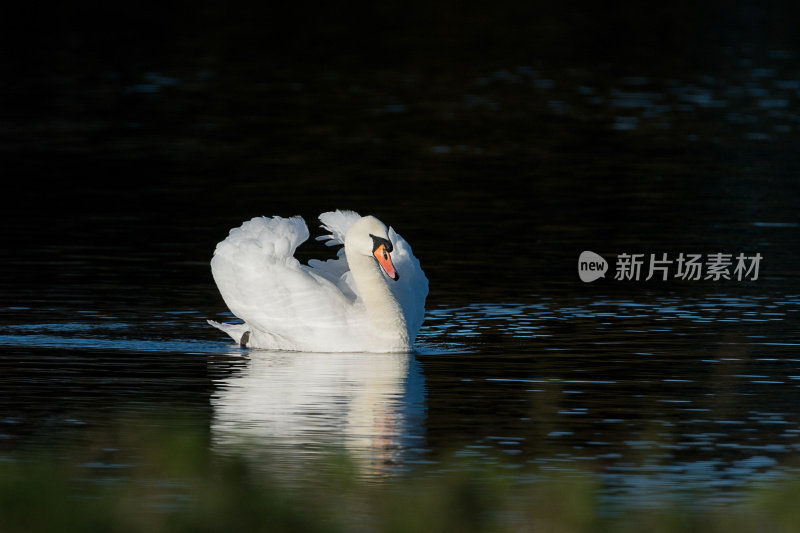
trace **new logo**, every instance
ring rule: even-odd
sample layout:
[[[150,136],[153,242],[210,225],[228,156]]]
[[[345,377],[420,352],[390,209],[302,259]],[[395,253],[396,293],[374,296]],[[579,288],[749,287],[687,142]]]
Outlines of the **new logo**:
[[[605,274],[608,269],[608,264],[604,258],[597,254],[591,251],[584,251],[579,255],[578,266],[578,273],[581,280],[588,283],[592,282],[601,277],[605,277]]]

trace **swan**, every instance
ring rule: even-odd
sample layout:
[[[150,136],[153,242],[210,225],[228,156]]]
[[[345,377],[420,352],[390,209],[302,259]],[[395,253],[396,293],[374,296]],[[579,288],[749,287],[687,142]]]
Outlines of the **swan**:
[[[320,214],[321,227],[331,233],[317,238],[330,246],[343,245],[335,259],[310,261],[304,266],[293,256],[296,248],[310,236],[303,217],[256,217],[231,230],[227,238],[217,244],[211,263],[213,277],[225,303],[233,314],[245,322],[238,324],[222,324],[209,319],[208,323],[226,333],[243,346],[264,349],[313,352],[400,352],[410,350],[423,321],[428,281],[408,242],[374,216],[361,216],[354,211],[339,210]]]

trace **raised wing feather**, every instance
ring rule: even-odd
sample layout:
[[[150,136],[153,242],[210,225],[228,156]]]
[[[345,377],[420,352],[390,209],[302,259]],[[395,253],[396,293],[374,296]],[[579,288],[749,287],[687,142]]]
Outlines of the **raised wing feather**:
[[[315,273],[327,279],[337,286],[347,298],[352,301],[357,298],[357,291],[348,264],[343,246],[346,232],[357,221],[362,217],[352,210],[337,210],[323,213],[318,217],[322,223],[321,227],[332,234],[319,236],[316,240],[325,242],[327,246],[343,245],[342,246],[337,252],[337,258],[324,261],[311,259],[309,265]]]
[[[302,218],[257,217],[230,231],[229,237],[217,245],[211,265],[214,278],[229,309],[253,328],[265,332],[278,339],[308,338],[315,334],[324,335],[328,328],[346,329],[350,317],[350,301],[334,283],[299,263],[293,256],[295,249],[309,237],[308,229]]]
[[[318,217],[322,224],[322,228],[331,232],[331,235],[324,235],[316,238],[315,240],[324,241],[327,246],[343,245],[347,231],[351,226],[361,218],[359,214],[350,210],[335,210],[337,211],[323,213]],[[340,254],[344,252],[340,249]]]

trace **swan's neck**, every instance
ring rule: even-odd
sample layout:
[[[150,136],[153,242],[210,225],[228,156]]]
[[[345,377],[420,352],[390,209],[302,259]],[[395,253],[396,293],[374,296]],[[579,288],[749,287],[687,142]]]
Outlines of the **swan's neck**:
[[[390,344],[395,343],[397,349],[405,349],[410,345],[407,326],[401,307],[391,291],[379,265],[372,257],[354,253],[350,254],[346,251],[348,263],[360,296],[364,303],[370,325],[373,330],[373,336],[382,344]]]

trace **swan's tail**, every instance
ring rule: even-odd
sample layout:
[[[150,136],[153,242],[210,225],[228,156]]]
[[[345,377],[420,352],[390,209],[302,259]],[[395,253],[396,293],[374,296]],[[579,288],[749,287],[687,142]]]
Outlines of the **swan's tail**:
[[[238,324],[229,324],[221,323],[211,320],[207,320],[207,323],[219,329],[227,334],[236,342],[243,346],[247,346],[250,334],[248,325],[246,323]]]

